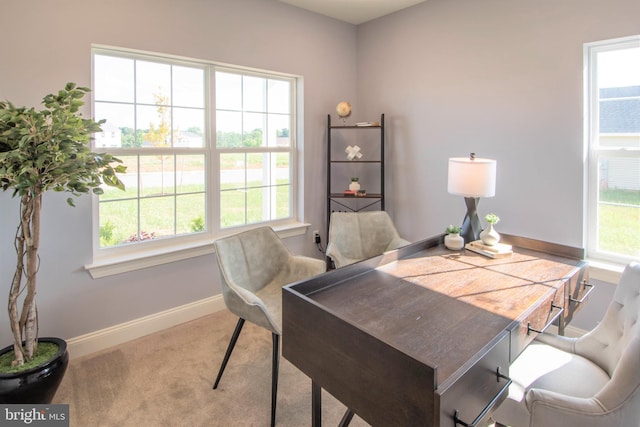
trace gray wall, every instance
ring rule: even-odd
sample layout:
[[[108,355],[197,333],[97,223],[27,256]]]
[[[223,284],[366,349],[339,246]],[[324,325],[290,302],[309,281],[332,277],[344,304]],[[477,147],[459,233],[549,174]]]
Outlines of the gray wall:
[[[25,2],[1,1],[0,24],[4,38],[0,68],[0,99],[8,99],[19,105],[38,105],[45,94],[56,91],[70,80],[89,87],[91,81],[90,48],[93,43],[185,56],[296,74],[304,76],[304,193],[324,194],[323,161],[326,114],[342,99],[355,99],[356,65],[356,38],[354,26],[305,11],[274,0],[55,0],[36,0]],[[205,256],[96,280],[92,279],[82,266],[92,262],[91,197],[79,198],[75,209],[67,206],[63,195],[49,194],[44,197],[44,209],[39,292],[38,296],[41,336],[52,335],[68,339],[215,295],[220,293],[218,274],[213,256]],[[18,204],[8,193],[0,193],[0,295],[6,297],[14,266],[13,242],[18,216]],[[313,224],[310,229],[324,229],[324,200],[320,197],[306,197],[304,220]],[[292,251],[319,256],[310,235],[286,240]],[[8,342],[9,328],[5,313],[0,315],[0,341]]]
[[[466,209],[462,198],[447,194],[447,158],[476,152],[479,156],[498,159],[496,197],[480,200],[480,216],[494,211],[501,218],[497,231],[579,247],[583,247],[583,43],[632,35],[640,33],[640,2],[636,0],[564,0],[560,1],[454,0],[430,0],[423,3],[358,27],[358,104],[373,117],[380,112],[387,113],[389,123],[388,156],[388,206],[402,235],[412,241],[441,232],[450,224],[460,224]],[[611,293],[604,289],[601,299],[593,298],[573,325],[586,329],[594,325]]]
[[[382,111],[388,115],[388,207],[404,237],[416,240],[442,231],[446,225],[460,221],[465,211],[462,199],[446,193],[446,158],[473,152],[499,160],[497,197],[481,201],[481,212],[496,212],[503,218],[498,230],[578,246],[582,245],[582,46],[585,42],[639,33],[640,2],[636,0],[564,0],[560,2],[433,0],[357,27],[307,12],[274,0],[32,0],[28,2],[1,1],[0,23],[5,39],[0,74],[0,97],[21,105],[37,105],[43,96],[70,81],[90,85],[90,44],[96,43],[204,59],[304,75],[304,219],[315,229],[324,230],[324,198],[324,187],[325,119],[340,99],[353,101],[353,120],[374,120]],[[68,208],[62,195],[45,196],[39,292],[41,334],[71,338],[218,294],[218,279],[212,255],[92,281],[82,266],[91,262],[91,201],[88,197],[77,200],[77,209]],[[5,293],[13,270],[12,242],[17,216],[17,202],[0,192],[0,292]],[[293,252],[318,255],[309,235],[286,240]],[[5,340],[9,332],[6,316],[0,316],[0,337]]]

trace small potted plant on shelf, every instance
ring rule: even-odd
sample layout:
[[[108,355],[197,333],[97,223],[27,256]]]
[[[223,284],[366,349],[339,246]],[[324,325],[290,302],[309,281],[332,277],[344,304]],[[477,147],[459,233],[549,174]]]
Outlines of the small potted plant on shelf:
[[[68,83],[62,90],[44,97],[42,110],[15,106],[9,101],[0,101],[0,190],[11,190],[13,197],[19,198],[19,219],[14,241],[16,253],[16,266],[12,278],[8,280],[8,310],[10,327],[13,335],[12,344],[0,351],[0,403],[50,403],[67,367],[68,357],[65,340],[57,338],[38,338],[38,312],[36,304],[37,278],[41,260],[39,254],[43,194],[48,191],[67,192],[75,196],[89,193],[102,194],[102,184],[124,189],[124,185],[116,174],[126,171],[120,160],[108,154],[91,152],[90,145],[92,134],[99,131],[104,120],[97,122],[92,119],[84,119],[78,109],[85,103],[81,100],[90,89]],[[53,344],[52,356],[38,362],[48,346],[44,342]],[[67,198],[67,204],[74,206],[73,198]],[[50,287],[56,284],[46,283]]]
[[[359,178],[357,177],[352,177],[351,180],[351,182],[349,186],[349,190],[357,193],[360,188]]]
[[[498,223],[501,219],[495,214],[492,213],[485,216],[485,220],[489,226],[480,233],[480,239],[485,245],[492,246],[496,245],[500,241],[500,236],[498,232],[494,229],[494,225]]]
[[[453,250],[461,250],[464,246],[464,238],[460,234],[462,230],[461,227],[451,225],[445,229],[446,234],[444,238],[444,243],[447,248]]]

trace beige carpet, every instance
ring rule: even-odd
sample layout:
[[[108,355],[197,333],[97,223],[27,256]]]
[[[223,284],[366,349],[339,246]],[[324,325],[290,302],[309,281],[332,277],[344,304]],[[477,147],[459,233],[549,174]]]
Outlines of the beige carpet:
[[[70,423],[71,427],[124,426],[146,427],[169,426],[268,426],[270,422],[271,358],[271,333],[250,323],[246,323],[217,390],[212,390],[213,383],[237,320],[235,316],[225,310],[191,322],[71,361],[66,375],[52,403],[66,403],[70,405]],[[281,356],[277,411],[277,426],[309,426],[311,422],[311,380]],[[323,426],[337,426],[346,408],[325,391],[323,395]],[[354,427],[360,427],[369,425],[356,416],[350,424]]]

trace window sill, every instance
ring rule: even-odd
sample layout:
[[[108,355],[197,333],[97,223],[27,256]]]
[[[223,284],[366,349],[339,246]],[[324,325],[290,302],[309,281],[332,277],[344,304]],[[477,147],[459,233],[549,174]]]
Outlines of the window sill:
[[[614,285],[618,283],[625,266],[623,265],[595,260],[588,260],[589,266],[589,278],[609,283],[614,284]]]
[[[213,240],[208,239],[181,246],[173,246],[161,249],[157,249],[152,251],[140,251],[135,256],[117,257],[106,258],[88,265],[84,267],[90,274],[93,279],[96,279],[146,268],[183,260],[214,253]],[[285,238],[297,236],[305,233],[310,224],[297,222],[274,226],[273,227],[280,238]]]

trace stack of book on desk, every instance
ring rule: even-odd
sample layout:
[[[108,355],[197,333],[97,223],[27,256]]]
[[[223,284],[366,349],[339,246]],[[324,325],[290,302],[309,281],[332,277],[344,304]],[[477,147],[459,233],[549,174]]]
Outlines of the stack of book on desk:
[[[501,258],[511,256],[512,252],[512,246],[507,244],[500,243],[490,246],[485,244],[480,240],[476,240],[465,245],[466,249],[480,254],[492,258]]]

